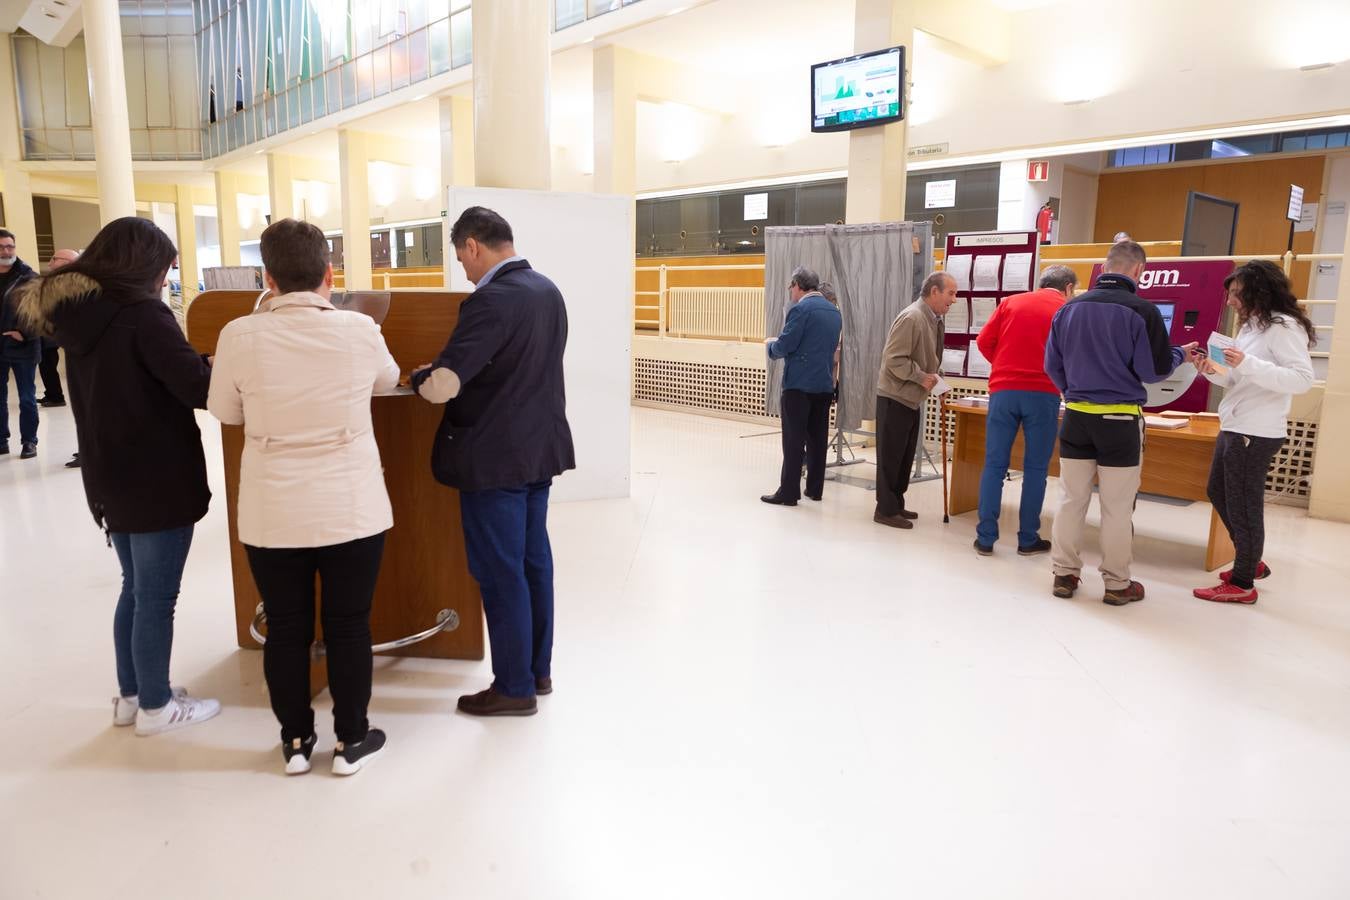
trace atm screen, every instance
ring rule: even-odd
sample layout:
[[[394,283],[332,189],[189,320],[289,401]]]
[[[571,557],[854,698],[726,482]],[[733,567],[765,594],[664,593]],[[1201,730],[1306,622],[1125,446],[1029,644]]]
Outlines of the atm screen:
[[[1155,304],[1162,316],[1164,321],[1166,331],[1170,335],[1173,323],[1175,310],[1175,303],[1170,303],[1160,302]]]

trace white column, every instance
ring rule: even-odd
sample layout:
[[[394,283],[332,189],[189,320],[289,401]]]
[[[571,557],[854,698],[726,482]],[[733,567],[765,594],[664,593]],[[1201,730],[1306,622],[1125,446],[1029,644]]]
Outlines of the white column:
[[[218,231],[220,244],[220,257],[222,266],[237,266],[241,264],[240,246],[241,234],[239,221],[237,176],[231,172],[217,169],[215,176]]]
[[[343,236],[343,267],[346,290],[367,290],[373,287],[370,236],[370,213],[368,172],[369,156],[367,136],[360,132],[341,130],[339,134],[339,174],[341,197],[341,216]]]
[[[183,303],[185,307],[197,296],[198,270],[195,217],[192,186],[180,184],[175,186],[175,203],[176,239],[178,251]]]
[[[904,219],[906,182],[907,123],[903,120],[890,125],[860,129],[850,132],[849,162],[845,220],[850,223],[866,223],[900,221]],[[903,108],[908,116],[909,80],[908,71],[912,66],[915,5],[914,0],[855,0],[855,53],[863,53],[898,45],[905,46],[907,72],[902,74]]]
[[[294,158],[288,155],[269,152],[267,159],[268,165],[269,210],[272,223],[284,218],[296,218],[294,198]]]
[[[17,90],[11,44],[7,36],[0,36],[0,172],[3,176],[3,183],[0,188],[4,201],[4,226],[14,233],[18,256],[36,269],[39,265],[30,179],[27,171],[21,167],[22,152],[17,101]]]
[[[476,186],[545,190],[551,189],[552,160],[550,138],[550,14],[552,5],[542,0],[494,0],[474,5],[473,16],[474,125]]]
[[[136,211],[121,30],[117,0],[84,0],[82,5],[85,43],[101,222],[105,224],[117,218],[136,215]]]
[[[447,96],[439,98],[440,144],[440,190],[438,201],[440,208],[447,204],[449,186],[474,186],[474,151],[473,102],[471,98]],[[444,285],[451,284],[451,267],[456,263],[450,240],[450,228],[459,212],[442,208],[442,244]]]
[[[637,97],[635,65],[632,52],[610,44],[593,52],[594,134],[594,175],[596,192],[630,195],[636,194],[636,133]]]

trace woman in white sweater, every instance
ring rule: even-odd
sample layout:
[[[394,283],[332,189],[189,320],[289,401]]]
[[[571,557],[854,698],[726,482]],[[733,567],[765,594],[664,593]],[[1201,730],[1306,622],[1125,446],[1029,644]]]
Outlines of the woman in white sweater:
[[[394,524],[371,420],[371,394],[395,388],[400,374],[375,321],[360,313],[335,309],[330,301],[332,275],[326,238],[315,225],[283,218],[261,234],[261,254],[272,295],[253,314],[232,321],[221,331],[206,406],[223,423],[243,426],[245,441],[240,473],[237,527],[269,624],[263,666],[274,712],[280,723],[287,774],[308,772],[316,739],[309,680],[310,650],[314,637],[316,575],[322,583],[321,616],[337,741],[332,762],[334,774],[351,775],[385,744],[385,734],[367,723],[372,673],[370,613],[387,530]]]
[[[1197,364],[1211,382],[1226,388],[1219,410],[1221,432],[1215,449],[1207,493],[1236,546],[1236,558],[1233,568],[1220,574],[1220,585],[1194,590],[1195,597],[1209,601],[1251,604],[1259,599],[1253,581],[1267,577],[1271,570],[1262,560],[1264,537],[1264,497],[1267,472],[1274,456],[1285,441],[1291,396],[1309,391],[1314,378],[1309,349],[1316,342],[1314,325],[1298,305],[1287,277],[1276,264],[1256,259],[1239,267],[1226,279],[1227,305],[1237,313],[1240,323],[1235,349],[1225,349],[1223,367],[1204,357]]]

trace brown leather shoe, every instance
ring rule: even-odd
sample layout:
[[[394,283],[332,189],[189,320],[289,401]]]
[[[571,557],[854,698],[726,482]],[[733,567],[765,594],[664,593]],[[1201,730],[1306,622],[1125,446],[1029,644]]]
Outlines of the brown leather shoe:
[[[898,515],[909,520],[917,520],[919,517],[918,513],[903,508]]]
[[[874,516],[873,521],[877,523],[900,529],[913,529],[913,523],[910,519],[906,518],[902,515],[886,516],[876,513]]]
[[[1144,585],[1137,581],[1131,581],[1127,587],[1120,589],[1109,589],[1104,592],[1103,603],[1114,606],[1121,606],[1144,599],[1145,595]]]
[[[535,679],[536,695],[547,695],[553,692],[551,677],[543,677]]]
[[[503,695],[490,688],[475,694],[461,696],[458,701],[458,710],[467,714],[478,716],[529,716],[537,713],[537,702],[534,697],[524,698],[514,698]]]

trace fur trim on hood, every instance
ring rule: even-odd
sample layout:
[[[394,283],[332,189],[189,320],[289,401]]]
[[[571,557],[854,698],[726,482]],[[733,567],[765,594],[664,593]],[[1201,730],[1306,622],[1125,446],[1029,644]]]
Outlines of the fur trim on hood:
[[[98,282],[78,272],[66,273],[59,272],[31,280],[18,289],[18,313],[21,321],[25,323],[37,334],[47,339],[55,336],[54,319],[59,308],[76,301],[84,302],[100,293],[102,289]]]

